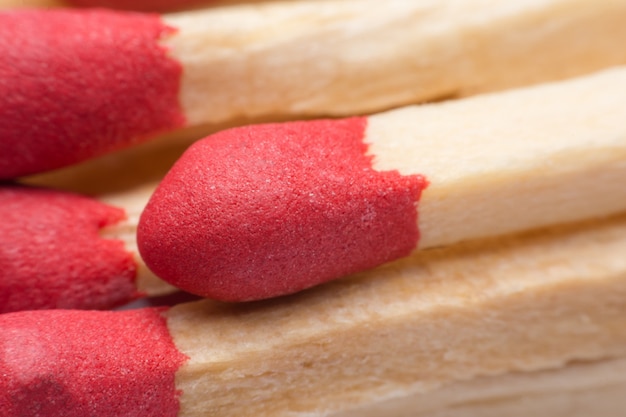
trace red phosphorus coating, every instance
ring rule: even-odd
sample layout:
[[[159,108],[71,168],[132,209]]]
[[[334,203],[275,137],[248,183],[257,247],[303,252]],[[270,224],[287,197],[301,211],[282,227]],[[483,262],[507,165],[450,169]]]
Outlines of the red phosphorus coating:
[[[166,50],[157,41],[175,30],[163,24],[158,16],[100,10],[21,10],[0,12],[0,178],[10,178],[65,166],[127,146],[145,137],[183,125],[184,119],[178,96],[182,66],[167,56]]]
[[[67,2],[75,6],[90,7],[101,7],[125,10],[148,11],[146,12],[154,11],[163,12],[183,9],[200,4],[207,3],[209,2],[206,0],[71,0]]]
[[[154,194],[141,217],[138,232],[139,249],[147,265],[160,277],[191,293],[227,301],[243,301],[267,298],[291,293],[408,255],[418,244],[417,201],[427,181],[421,176],[401,176],[397,171],[379,172],[373,170],[364,140],[367,118],[356,118],[260,125],[233,129],[216,134],[194,144],[173,167]]]
[[[109,206],[90,198],[60,191],[16,186],[3,186],[0,191],[0,313],[30,309],[63,308],[100,309],[121,305],[140,296],[135,285],[136,265],[131,254],[125,250],[122,242],[99,237],[99,229],[122,220],[126,216],[123,210]]]
[[[117,312],[107,312],[64,310],[32,311],[0,315],[0,415],[7,417],[20,416],[62,417],[177,416],[179,408],[178,393],[175,386],[175,372],[188,358],[176,349],[160,309],[150,308]]]

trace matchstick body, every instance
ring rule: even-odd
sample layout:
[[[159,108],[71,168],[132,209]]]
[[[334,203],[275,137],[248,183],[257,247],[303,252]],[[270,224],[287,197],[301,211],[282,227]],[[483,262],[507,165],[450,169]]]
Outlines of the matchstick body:
[[[265,302],[236,305],[204,301],[176,306],[167,311],[146,310],[109,313],[83,312],[25,312],[0,315],[0,368],[7,377],[0,380],[0,413],[12,417],[18,410],[57,405],[56,412],[72,416],[85,410],[84,381],[97,381],[95,387],[116,387],[89,398],[90,416],[112,416],[112,400],[121,409],[149,409],[156,404],[167,404],[172,416],[188,417],[205,416],[290,416],[295,410],[308,415],[359,415],[361,409],[376,417],[403,415],[383,407],[384,400],[422,395],[435,401],[429,405],[438,410],[438,388],[475,380],[477,390],[486,377],[519,372],[562,370],[567,376],[569,362],[589,362],[626,356],[626,257],[626,219],[622,216],[609,221],[596,222],[519,237],[461,245],[414,254],[410,258],[294,296]],[[514,383],[524,375],[495,380],[508,383],[500,390],[524,391]],[[115,355],[93,355],[104,344],[116,344]],[[579,385],[593,385],[593,374],[579,377]],[[71,338],[55,336],[66,327],[73,333]],[[31,387],[51,387],[45,397]],[[158,354],[145,347],[158,346]],[[37,349],[23,349],[36,343]],[[171,403],[178,398],[178,408]]]
[[[179,370],[176,380],[181,391],[181,415],[195,417],[210,409],[215,415],[281,416],[295,410],[315,416],[369,406],[383,398],[399,397],[410,392],[426,394],[453,381],[465,381],[481,376],[559,368],[570,362],[626,356],[626,257],[626,226],[623,215],[619,221],[591,224],[565,232],[549,233],[422,252],[408,259],[289,298],[237,307],[203,303],[176,306],[167,313],[170,331],[177,347],[190,358]],[[255,398],[254,402],[240,401],[245,394]],[[376,417],[390,416],[384,410]]]
[[[620,415],[626,404],[623,393],[626,389],[626,359],[618,358],[599,361],[572,363],[556,369],[536,372],[518,372],[477,378],[442,386],[438,389],[410,392],[391,396],[387,399],[374,398],[358,407],[325,414],[325,417],[452,417],[496,416],[523,417],[531,415],[537,417],[590,417],[614,417]]]
[[[396,170],[405,175],[423,175],[429,182],[418,203],[420,239],[419,248],[427,248],[450,244],[458,241],[502,234],[588,218],[601,217],[626,210],[626,114],[622,102],[626,96],[626,67],[570,81],[418,107],[411,107],[369,117],[364,140],[369,146],[368,154],[373,158],[373,168],[378,171]]]
[[[144,261],[159,277],[194,294],[230,301],[261,299],[291,293],[404,256],[416,249],[447,245],[465,240],[498,235],[614,214],[626,210],[626,130],[625,125],[626,69],[622,68],[563,82],[444,103],[405,108],[369,117],[250,126],[221,132],[191,146],[157,188],[140,219],[137,242]]]
[[[0,138],[0,178],[16,177],[68,165],[133,144],[167,130],[240,118],[358,115],[416,102],[500,89],[578,75],[626,62],[622,39],[626,38],[626,1],[567,0],[504,2],[489,0],[422,2],[395,0],[383,4],[376,0],[318,0],[235,6],[166,16],[114,15],[105,11],[0,12],[0,78],[8,81],[0,85]],[[111,43],[108,34],[115,33],[116,41]]]
[[[137,273],[135,283],[139,292],[148,296],[162,296],[177,291],[177,289],[159,278],[154,273],[148,269],[140,255],[137,246],[136,234],[140,216],[151,196],[158,184],[157,182],[147,182],[141,185],[133,187],[123,191],[101,195],[97,197],[98,201],[122,209],[126,215],[125,219],[100,230],[101,238],[121,241],[126,251],[132,254],[136,267]]]
[[[317,116],[347,116],[374,112],[413,103],[467,95],[571,77],[626,63],[622,39],[626,38],[626,0],[541,0],[502,2],[498,0],[432,1],[394,0],[383,3],[377,0],[317,0],[273,3],[165,16],[164,23],[180,30],[176,35],[162,40],[185,69],[181,83],[181,104],[189,123],[219,122],[236,116],[255,117],[273,115]]]

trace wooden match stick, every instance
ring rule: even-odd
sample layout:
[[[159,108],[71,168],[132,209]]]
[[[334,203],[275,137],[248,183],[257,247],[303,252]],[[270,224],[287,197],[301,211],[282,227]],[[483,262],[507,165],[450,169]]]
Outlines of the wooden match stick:
[[[622,39],[626,39],[626,1],[568,0],[531,1],[514,3],[482,0],[425,2],[394,0],[383,3],[377,0],[316,0],[247,5],[163,16],[126,14],[103,11],[5,11],[0,14],[0,89],[0,178],[20,176],[64,166],[136,143],[163,131],[238,118],[324,116],[343,116],[383,110],[409,103],[477,93],[574,76],[626,62]]]
[[[166,175],[142,213],[137,234],[139,251],[147,265],[161,278],[189,292],[219,300],[244,301],[284,295],[408,255],[414,250],[452,244],[457,242],[615,214],[626,210],[626,67],[573,80],[429,105],[415,106],[367,117],[250,126],[223,131],[193,144]]]
[[[34,311],[0,315],[0,372],[0,415],[11,416],[37,412],[41,415],[90,416],[152,415],[177,416],[251,416],[324,415],[341,416],[358,407],[376,417],[403,415],[374,407],[385,399],[435,392],[438,387],[494,375],[559,369],[571,362],[626,358],[626,220],[624,216],[611,220],[476,244],[467,244],[418,253],[407,259],[291,297],[264,302],[233,305],[205,301],[180,305],[166,311],[153,309],[119,312]],[[591,383],[580,375],[579,383]]]
[[[97,199],[49,189],[15,186],[0,187],[0,234],[2,241],[0,248],[0,313],[24,310],[59,308],[72,309],[103,309],[115,307],[129,302],[143,295],[156,296],[171,292],[175,289],[155,277],[147,268],[137,253],[135,234],[139,215],[156,185],[147,185],[130,191]]]
[[[325,417],[431,417],[435,416],[458,417],[485,416],[514,416],[519,417],[531,415],[538,417],[566,416],[571,417],[613,417],[620,414],[626,405],[626,400],[623,394],[626,389],[626,358],[622,358],[569,363],[560,368],[530,372],[514,372],[501,375],[495,375],[447,384],[431,390],[423,389],[416,389],[400,395],[389,395],[388,399],[373,398],[358,407],[324,414]]]

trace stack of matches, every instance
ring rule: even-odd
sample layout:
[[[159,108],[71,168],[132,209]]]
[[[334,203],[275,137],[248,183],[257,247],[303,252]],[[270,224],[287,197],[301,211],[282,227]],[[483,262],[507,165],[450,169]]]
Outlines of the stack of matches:
[[[161,15],[113,10],[117,2],[77,1],[69,6],[100,6],[104,8],[13,9],[14,1],[0,2],[0,85],[0,278],[0,416],[374,416],[619,416],[626,405],[626,152],[626,0],[435,1],[309,0],[202,5],[208,8]],[[173,293],[200,301],[155,306],[155,297]],[[159,2],[158,10],[189,6],[192,2]],[[52,2],[28,0],[19,5],[48,7]],[[143,10],[149,2],[124,3]]]

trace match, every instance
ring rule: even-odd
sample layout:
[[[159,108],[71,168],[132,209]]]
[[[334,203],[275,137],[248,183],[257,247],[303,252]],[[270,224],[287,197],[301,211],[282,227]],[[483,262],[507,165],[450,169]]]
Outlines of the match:
[[[158,276],[173,285],[194,294],[225,301],[248,301],[289,294],[409,255],[413,251],[615,214],[626,211],[626,124],[626,67],[565,81],[427,105],[412,106],[366,117],[257,125],[226,130],[194,143],[182,156],[157,187],[140,218],[137,234],[138,248],[145,263]]]
[[[626,62],[622,39],[626,38],[626,1],[602,0],[534,0],[516,3],[482,0],[423,2],[407,0],[319,0],[263,3],[216,8],[162,16],[97,10],[3,10],[0,18],[0,178],[14,178],[66,166],[127,147],[167,131],[231,120],[266,118],[340,117],[377,112],[409,104],[462,96],[578,76]]]

